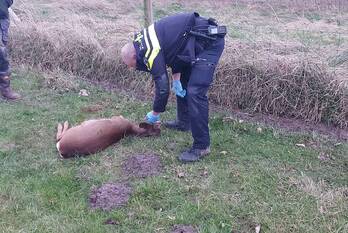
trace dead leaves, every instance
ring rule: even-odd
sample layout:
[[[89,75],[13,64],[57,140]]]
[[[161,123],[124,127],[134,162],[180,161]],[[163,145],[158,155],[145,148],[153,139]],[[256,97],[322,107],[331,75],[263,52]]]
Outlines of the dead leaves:
[[[257,225],[255,228],[255,233],[260,233],[261,227],[261,225]]]
[[[179,178],[184,178],[185,177],[185,173],[182,171],[177,170],[176,172],[176,176]]]
[[[306,145],[304,144],[294,144],[298,147],[306,148]]]
[[[329,154],[328,154],[324,152],[320,152],[318,156],[318,159],[321,161],[325,161],[334,160],[334,157]]]
[[[208,168],[206,167],[202,168],[204,169],[200,169],[200,176],[205,177],[207,177],[209,175]]]
[[[89,96],[89,92],[85,89],[81,89],[79,92],[79,96],[82,97],[88,97]]]

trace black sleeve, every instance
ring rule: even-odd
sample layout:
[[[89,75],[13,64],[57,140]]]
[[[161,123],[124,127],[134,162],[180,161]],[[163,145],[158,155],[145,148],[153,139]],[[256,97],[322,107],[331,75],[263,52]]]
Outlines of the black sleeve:
[[[13,0],[6,0],[6,1],[8,5],[9,8],[13,3]]]
[[[158,112],[164,112],[168,101],[169,95],[169,80],[167,72],[166,72],[160,76],[156,77],[154,77],[155,85],[155,96],[153,106],[153,111]]]
[[[178,62],[174,63],[171,67],[172,69],[172,73],[174,74],[183,72],[182,71],[184,66],[180,63]]]
[[[169,80],[165,61],[164,56],[162,52],[160,52],[155,59],[154,62],[153,66],[150,72],[152,74],[155,84],[155,94],[153,106],[153,111],[158,112],[164,112],[168,101],[169,93]]]

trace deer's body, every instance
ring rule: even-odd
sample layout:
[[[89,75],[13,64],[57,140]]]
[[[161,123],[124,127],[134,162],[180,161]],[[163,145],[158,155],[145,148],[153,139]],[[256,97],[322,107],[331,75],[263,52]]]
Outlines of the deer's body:
[[[160,131],[159,127],[147,125],[143,123],[139,126],[120,116],[118,116],[107,119],[88,120],[77,126],[69,128],[67,121],[64,125],[60,124],[58,126],[56,140],[57,138],[57,148],[60,154],[64,158],[68,158],[77,155],[86,155],[95,153],[104,149],[126,136],[132,135],[143,136],[148,136],[159,135]]]

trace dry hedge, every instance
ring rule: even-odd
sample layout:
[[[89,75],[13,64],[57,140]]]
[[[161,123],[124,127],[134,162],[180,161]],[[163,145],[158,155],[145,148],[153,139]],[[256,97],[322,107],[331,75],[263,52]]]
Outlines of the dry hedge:
[[[152,83],[142,78],[138,78],[139,72],[129,70],[120,60],[119,51],[117,44],[105,51],[96,40],[88,36],[90,33],[86,33],[79,28],[67,28],[66,25],[57,25],[53,28],[47,28],[43,25],[35,23],[32,24],[24,23],[13,27],[9,47],[12,62],[19,64],[25,64],[50,71],[58,69],[77,76],[95,81],[110,81],[123,87],[131,90],[140,86],[145,88]]]
[[[227,46],[226,50],[216,73],[216,78],[210,92],[212,103],[224,106],[231,109],[239,109],[251,112],[261,112],[275,115],[299,118],[311,122],[323,122],[343,128],[348,128],[348,88],[346,84],[335,80],[322,64],[317,64],[308,58],[289,60],[266,56],[261,54],[250,56],[248,49],[240,50]],[[27,64],[50,70],[57,68],[81,77],[94,80],[110,81],[120,87],[144,93],[148,93],[151,83],[148,78],[137,77],[145,74],[129,71],[119,60],[119,48],[117,44],[106,52],[97,41],[90,38],[84,33],[80,33],[73,28],[69,29],[46,28],[35,24],[22,24],[13,28],[10,49],[11,57],[16,64]]]
[[[292,117],[302,119],[311,122],[323,122],[344,128],[348,127],[348,85],[343,81],[339,81],[331,75],[323,64],[319,64],[307,57],[289,60],[283,57],[279,58],[272,56],[261,55],[248,58],[249,50],[237,51],[232,48],[228,48],[217,71],[216,78],[210,95],[213,102],[217,103],[224,106],[246,110],[250,112],[260,112],[267,113],[278,116]]]

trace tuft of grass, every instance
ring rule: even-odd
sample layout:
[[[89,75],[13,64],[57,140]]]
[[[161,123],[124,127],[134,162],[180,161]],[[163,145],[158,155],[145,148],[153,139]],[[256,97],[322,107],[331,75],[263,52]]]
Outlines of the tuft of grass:
[[[185,9],[184,5],[178,2],[174,2],[170,4],[165,8],[162,6],[156,7],[155,5],[154,12],[154,19],[157,20],[164,17],[172,14],[179,13],[187,11],[187,9]]]
[[[334,67],[339,66],[343,64],[348,62],[348,50],[347,50],[345,51],[344,51],[336,56],[332,57],[330,60],[329,65]]]
[[[321,15],[319,13],[315,12],[307,12],[306,14],[305,12],[305,16],[304,14],[305,18],[306,18],[312,22],[318,21],[321,20]]]

